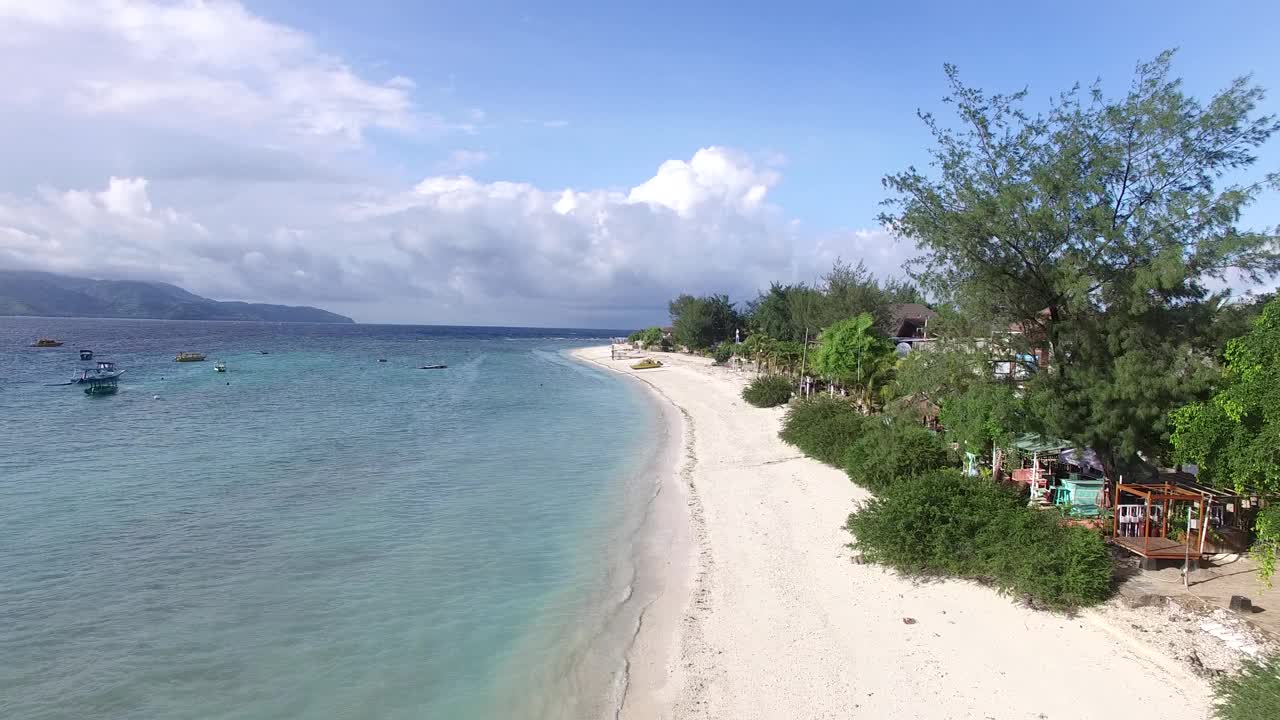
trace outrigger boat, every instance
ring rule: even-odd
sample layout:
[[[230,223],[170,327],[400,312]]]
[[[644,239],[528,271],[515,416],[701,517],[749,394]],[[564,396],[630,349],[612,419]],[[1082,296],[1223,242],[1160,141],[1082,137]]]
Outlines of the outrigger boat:
[[[215,363],[214,368],[215,372],[223,373],[227,372],[227,367],[225,361],[220,360]]]
[[[40,338],[30,347],[43,348],[59,347],[63,345],[63,342],[48,338]]]
[[[87,385],[84,390],[86,395],[93,396],[115,394],[118,390],[118,380],[119,374],[109,377],[99,377],[91,378],[86,381]]]
[[[98,361],[95,368],[83,370],[79,376],[73,379],[71,384],[89,384],[101,380],[116,380],[126,371],[117,369],[114,362],[108,361]]]
[[[436,369],[446,369],[448,365],[440,364],[434,364],[430,365],[419,366],[418,370],[419,369],[427,370]]]
[[[89,349],[81,349],[79,352],[81,361],[90,361],[93,359],[94,355],[93,351]]]
[[[206,355],[201,353],[185,351],[186,352],[180,352],[176,355],[175,360],[177,362],[197,362],[206,360]]]

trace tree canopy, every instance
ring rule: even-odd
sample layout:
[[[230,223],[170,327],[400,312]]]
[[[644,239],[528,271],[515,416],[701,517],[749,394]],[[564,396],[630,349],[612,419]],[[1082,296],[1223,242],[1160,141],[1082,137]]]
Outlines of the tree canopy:
[[[670,302],[669,310],[674,329],[674,341],[693,350],[704,350],[733,337],[735,329],[739,327],[740,319],[727,295],[709,295],[701,297],[682,295]]]
[[[1246,488],[1280,494],[1280,298],[1268,303],[1249,333],[1229,342],[1226,351],[1226,365],[1218,391],[1207,401],[1192,403],[1172,413],[1174,455],[1177,460],[1198,465],[1201,479],[1214,485],[1243,492]]]
[[[915,261],[913,275],[936,297],[987,323],[1020,356],[1043,348],[1049,362],[1025,383],[1046,431],[1097,450],[1104,462],[1114,467],[1161,454],[1168,448],[1168,410],[1204,396],[1214,375],[1209,365],[1215,342],[1206,320],[1218,302],[1206,285],[1230,271],[1254,280],[1273,275],[1280,266],[1274,235],[1237,227],[1241,213],[1276,176],[1223,185],[1224,175],[1240,176],[1256,161],[1255,150],[1277,130],[1276,118],[1255,113],[1263,92],[1243,77],[1204,103],[1184,92],[1179,81],[1170,77],[1171,53],[1166,53],[1139,67],[1128,94],[1109,100],[1097,84],[1085,92],[1078,87],[1061,94],[1046,115],[1030,115],[1022,108],[1026,92],[990,95],[962,83],[954,66],[945,67],[959,129],[947,128],[929,113],[921,116],[935,138],[933,175],[910,168],[883,180],[894,194],[880,220],[918,243],[924,255]]]
[[[871,314],[865,312],[857,316],[836,322],[821,333],[818,347],[813,356],[814,368],[821,374],[834,379],[850,391],[854,399],[866,413],[874,406],[879,389],[891,380],[891,373],[895,359],[893,345],[875,330],[875,320]]]

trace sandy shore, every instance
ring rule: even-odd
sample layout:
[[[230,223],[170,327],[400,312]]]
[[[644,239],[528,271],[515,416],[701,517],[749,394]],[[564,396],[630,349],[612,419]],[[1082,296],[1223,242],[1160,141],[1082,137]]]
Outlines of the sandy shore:
[[[672,471],[687,512],[677,521],[690,523],[686,541],[667,545],[673,574],[664,597],[647,611],[630,658],[630,682],[620,718],[977,718],[1206,718],[1209,692],[1203,680],[1126,634],[1127,629],[1092,611],[1074,618],[1028,610],[986,588],[962,581],[914,584],[874,566],[853,564],[843,523],[857,500],[866,496],[839,471],[803,457],[776,437],[782,411],[751,408],[739,398],[746,377],[694,357],[661,354],[666,368],[635,372],[602,347],[576,351],[574,356],[636,377],[678,410],[685,453]]]

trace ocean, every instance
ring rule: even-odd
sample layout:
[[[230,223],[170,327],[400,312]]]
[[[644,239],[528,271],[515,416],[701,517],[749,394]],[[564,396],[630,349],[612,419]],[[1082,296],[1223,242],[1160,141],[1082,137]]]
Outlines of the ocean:
[[[567,718],[604,716],[622,686],[623,651],[638,618],[632,550],[643,519],[638,511],[652,490],[659,412],[635,382],[567,359],[564,349],[607,342],[606,331],[168,321],[0,318],[0,706],[7,718],[257,719],[262,718]],[[117,395],[90,398],[77,386],[53,386],[79,373],[81,347],[126,369]],[[175,352],[207,352],[208,362],[175,363]],[[65,341],[59,349],[28,348],[41,335]],[[225,360],[229,372],[214,373],[214,360]]]

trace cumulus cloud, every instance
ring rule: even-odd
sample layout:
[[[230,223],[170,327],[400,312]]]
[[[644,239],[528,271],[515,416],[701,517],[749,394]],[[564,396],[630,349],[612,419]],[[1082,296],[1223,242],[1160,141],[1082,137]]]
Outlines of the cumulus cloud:
[[[172,120],[188,131],[194,126],[215,135],[249,130],[276,143],[321,138],[359,146],[371,128],[406,132],[444,123],[415,109],[411,98],[412,80],[399,76],[380,81],[364,78],[339,58],[321,51],[309,35],[255,16],[237,2],[157,2],[138,0],[0,0],[0,83],[21,91],[0,94],[0,103],[105,118],[125,115],[162,126]]]
[[[628,326],[662,319],[667,299],[678,292],[725,292],[744,300],[773,280],[811,280],[836,257],[865,260],[878,273],[896,272],[902,252],[882,230],[818,235],[808,232],[770,201],[783,158],[711,146],[679,159],[654,158],[655,172],[615,188],[543,187],[517,182],[482,182],[467,174],[491,158],[484,150],[456,149],[428,175],[410,183],[363,170],[386,131],[420,143],[437,131],[487,132],[485,111],[464,104],[455,123],[420,107],[408,77],[370,78],[299,30],[265,20],[234,1],[0,0],[0,107],[8,131],[0,134],[0,196],[0,267],[38,269],[93,276],[169,281],[217,298],[319,304],[370,321]]]
[[[543,189],[524,183],[478,181],[466,175],[431,176],[402,191],[369,192],[367,197],[313,209],[305,221],[287,225],[200,222],[181,211],[153,205],[143,178],[111,178],[103,190],[42,191],[32,200],[0,196],[0,264],[91,274],[145,274],[216,294],[306,302],[330,301],[367,319],[548,323],[570,321],[623,325],[660,319],[666,299],[679,291],[726,292],[742,300],[773,280],[810,280],[837,257],[864,258],[875,271],[894,272],[901,253],[888,233],[873,230],[806,239],[766,198],[777,176],[754,165],[748,156],[722,147],[700,149],[690,160],[663,162],[655,175],[624,192],[600,189]]]

